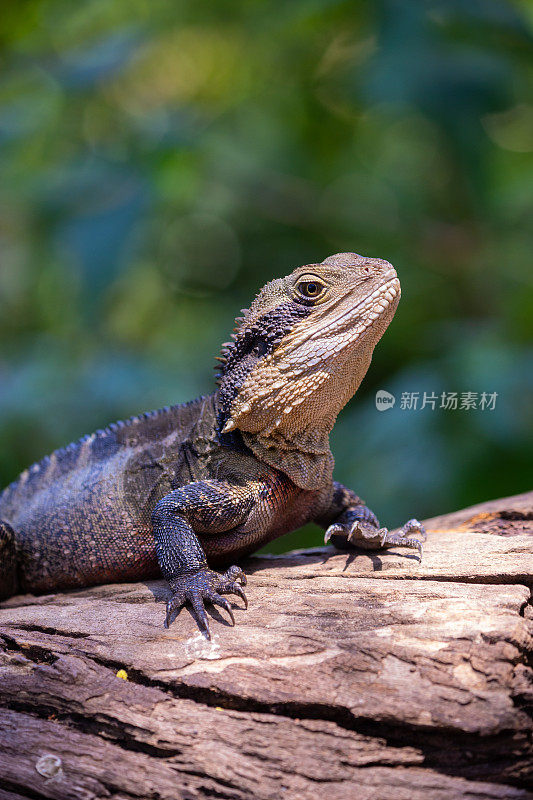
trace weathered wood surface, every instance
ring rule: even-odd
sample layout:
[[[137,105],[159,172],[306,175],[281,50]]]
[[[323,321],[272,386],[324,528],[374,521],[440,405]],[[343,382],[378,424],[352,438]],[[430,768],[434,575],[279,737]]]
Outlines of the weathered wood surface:
[[[0,607],[0,800],[31,798],[142,800],[214,797],[305,800],[325,791],[329,800],[489,798],[528,798],[533,779],[531,730],[533,609],[529,602],[533,570],[533,493],[496,501],[428,521],[429,533],[421,566],[409,550],[394,549],[384,553],[339,554],[330,547],[281,556],[252,558],[247,561],[249,611],[236,610],[237,627],[231,628],[214,609],[211,614],[212,643],[203,639],[185,610],[168,631],[162,627],[165,587],[162,582],[107,586],[59,595],[14,597]],[[116,676],[123,669],[129,680]]]

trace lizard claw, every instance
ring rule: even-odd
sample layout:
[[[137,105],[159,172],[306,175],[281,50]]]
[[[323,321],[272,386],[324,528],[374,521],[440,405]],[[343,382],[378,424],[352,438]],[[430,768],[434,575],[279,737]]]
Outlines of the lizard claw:
[[[232,566],[223,574],[219,588],[219,592],[227,594],[232,593],[238,595],[243,600],[246,610],[248,607],[248,601],[242,587],[247,585],[247,580],[246,576],[240,567]]]
[[[222,576],[218,590],[223,594],[236,594],[243,600],[245,608],[248,608],[248,600],[244,592],[242,587],[247,585],[246,576],[240,567],[230,567]]]
[[[372,542],[378,538],[383,542],[384,539],[388,532],[387,528],[382,528],[376,529],[357,520],[352,526],[347,536],[347,541],[351,543],[356,544],[362,540],[368,540]]]
[[[424,526],[415,518],[408,520],[400,530],[403,534],[413,532],[417,532],[423,543],[427,540],[427,533]]]
[[[339,524],[336,523],[329,525],[325,533],[324,540],[324,544],[327,545],[333,536],[336,535],[342,536],[345,532],[343,526]]]
[[[381,541],[388,532],[386,528],[379,528],[367,522],[356,520],[350,524],[334,523],[327,528],[324,539],[326,544],[332,539],[335,546],[342,546],[347,543],[367,549],[376,549],[382,546]]]
[[[338,523],[334,523],[327,528],[324,540],[326,544],[333,538],[333,545],[340,546],[347,543],[366,549],[377,549],[395,546],[402,546],[417,549],[421,560],[422,554],[422,543],[427,539],[427,534],[422,524],[415,519],[411,519],[395,533],[390,533],[387,528],[378,528],[364,521],[356,520],[349,526]],[[416,532],[416,537],[408,535]]]
[[[233,566],[222,575],[207,568],[203,568],[193,573],[189,573],[178,577],[169,583],[174,594],[167,603],[164,626],[168,628],[176,614],[188,602],[192,608],[193,615],[200,629],[207,639],[211,638],[207,614],[205,608],[205,601],[223,608],[228,612],[233,625],[235,625],[234,614],[229,602],[222,594],[235,594],[242,598],[247,609],[248,603],[241,585],[246,585],[246,577],[240,568]]]
[[[240,584],[235,582],[231,584],[230,591],[235,594],[239,596],[243,601],[246,610],[248,607],[248,603],[247,598]]]
[[[422,543],[426,541],[427,537],[427,533],[423,525],[417,519],[410,519],[394,534],[389,533],[385,528],[385,533],[382,539],[381,546],[385,548],[389,546],[403,546],[417,549],[420,555],[420,561],[422,557]],[[417,533],[419,538],[408,536],[411,533]]]
[[[223,579],[235,582],[235,581],[239,580],[241,585],[246,587],[247,581],[246,576],[240,567],[236,566],[232,566],[226,571],[222,577]]]

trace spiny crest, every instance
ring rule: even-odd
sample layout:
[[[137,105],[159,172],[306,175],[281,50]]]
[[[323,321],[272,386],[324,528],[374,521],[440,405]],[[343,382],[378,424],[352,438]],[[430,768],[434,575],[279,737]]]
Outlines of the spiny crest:
[[[242,366],[245,360],[249,360],[247,370],[255,366],[250,361],[250,356],[255,357],[256,361],[270,354],[274,348],[278,346],[286,335],[299,321],[310,313],[311,308],[286,300],[280,303],[271,304],[266,313],[261,313],[265,306],[253,306],[248,310],[244,310],[244,316],[241,323],[236,325],[230,341],[223,343],[217,366],[218,371],[217,382],[220,387],[222,380],[227,374]]]
[[[230,359],[235,356],[236,340],[242,338],[243,334],[248,334],[253,330],[254,335],[261,335],[262,331],[257,327],[257,323],[266,316],[276,315],[276,309],[289,300],[285,291],[283,279],[277,278],[265,284],[256,295],[250,307],[241,309],[240,314],[235,320],[234,328],[231,336],[231,340],[222,344],[220,355],[216,359],[215,369],[218,373],[216,380],[219,386],[221,377]]]
[[[250,312],[250,308],[244,308],[240,309],[241,316],[235,317],[234,326],[231,336],[231,341],[225,342],[221,345],[220,355],[215,357],[216,363],[213,368],[217,371],[216,380],[217,385],[220,385],[220,380],[226,366],[231,353],[235,348],[235,343],[238,333]]]

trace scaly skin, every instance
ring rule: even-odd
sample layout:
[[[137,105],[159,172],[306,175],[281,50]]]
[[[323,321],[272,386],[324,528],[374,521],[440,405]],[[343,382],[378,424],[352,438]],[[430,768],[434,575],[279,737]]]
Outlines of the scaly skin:
[[[190,603],[201,630],[210,637],[205,602],[224,607],[234,622],[233,612],[224,594],[244,596],[245,575],[236,565],[221,574],[210,568],[249,554],[269,541],[312,520],[326,528],[325,538],[338,546],[357,545],[368,549],[399,545],[420,549],[425,530],[413,519],[392,536],[355,493],[332,480],[333,458],[329,449],[329,433],[341,408],[358,388],[368,368],[374,348],[392,318],[401,294],[395,269],[387,262],[350,253],[334,255],[320,264],[308,265],[266,285],[236,325],[232,339],[222,348],[217,391],[191,403],[157,411],[114,424],[56,452],[28,469],[0,495],[0,598],[22,591],[41,593],[108,582],[150,578],[162,573],[172,589],[165,622],[168,626],[183,604]]]

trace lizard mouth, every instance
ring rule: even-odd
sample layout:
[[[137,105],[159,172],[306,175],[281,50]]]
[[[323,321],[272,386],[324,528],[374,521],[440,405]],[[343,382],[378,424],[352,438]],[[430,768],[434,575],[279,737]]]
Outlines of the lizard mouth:
[[[396,277],[385,282],[379,286],[368,296],[354,308],[361,316],[361,323],[356,326],[356,331],[361,333],[379,317],[396,305],[401,295],[400,282]]]

